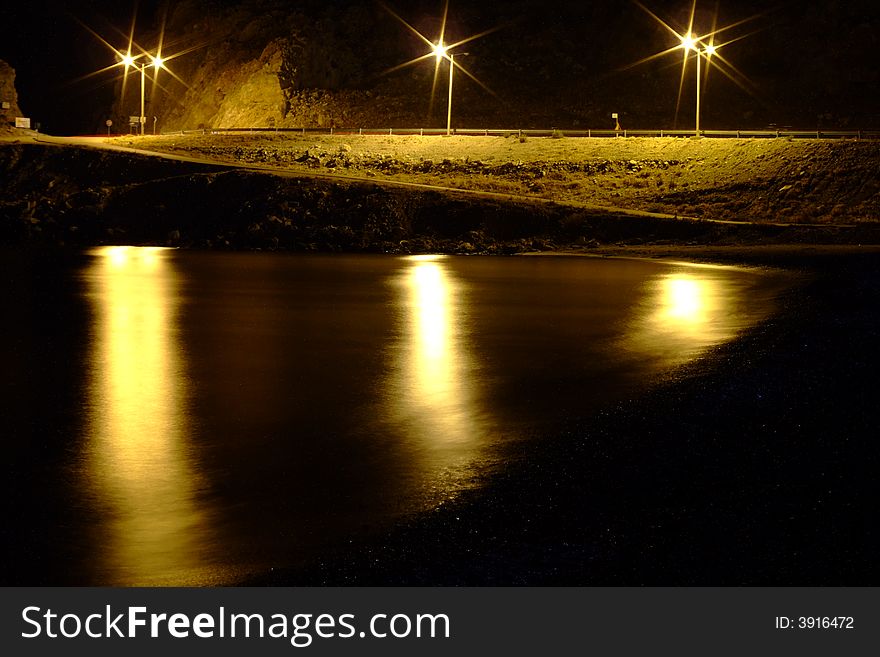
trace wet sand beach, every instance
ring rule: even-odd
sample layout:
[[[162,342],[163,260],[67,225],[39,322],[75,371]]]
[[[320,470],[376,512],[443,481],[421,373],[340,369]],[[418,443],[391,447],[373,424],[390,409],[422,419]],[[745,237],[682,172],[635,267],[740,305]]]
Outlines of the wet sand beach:
[[[875,435],[879,396],[872,380],[880,364],[877,350],[880,259],[876,250],[776,248],[768,252],[740,250],[702,254],[713,260],[783,265],[806,275],[783,299],[780,313],[754,330],[680,370],[648,393],[574,422],[548,428],[545,437],[512,448],[507,468],[490,476],[485,486],[425,515],[410,518],[367,539],[358,538],[313,564],[271,572],[247,583],[262,585],[850,585],[877,585],[876,474],[880,451]],[[654,255],[670,256],[674,250],[655,250]]]

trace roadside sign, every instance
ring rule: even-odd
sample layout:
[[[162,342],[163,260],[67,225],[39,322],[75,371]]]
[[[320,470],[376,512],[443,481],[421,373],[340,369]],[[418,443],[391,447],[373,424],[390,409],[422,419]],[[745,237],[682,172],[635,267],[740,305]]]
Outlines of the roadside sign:
[[[15,117],[15,128],[31,129],[31,119],[23,117]]]

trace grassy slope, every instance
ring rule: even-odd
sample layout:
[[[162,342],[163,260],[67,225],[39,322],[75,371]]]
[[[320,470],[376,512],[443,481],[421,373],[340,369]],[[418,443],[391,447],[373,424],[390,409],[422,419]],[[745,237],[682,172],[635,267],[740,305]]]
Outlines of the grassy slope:
[[[167,136],[128,140],[142,148],[203,155],[227,161],[254,162],[290,168],[320,168],[349,174],[526,195],[559,201],[589,203],[715,219],[799,223],[852,223],[877,221],[880,216],[880,141],[717,140],[621,138],[617,139],[533,138],[521,143],[519,139],[495,137],[408,137],[284,135],[254,135]]]

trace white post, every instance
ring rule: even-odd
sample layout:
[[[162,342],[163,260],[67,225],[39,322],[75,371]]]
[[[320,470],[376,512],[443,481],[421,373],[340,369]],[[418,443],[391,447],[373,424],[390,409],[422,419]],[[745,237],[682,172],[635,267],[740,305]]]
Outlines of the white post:
[[[142,63],[141,68],[141,84],[140,107],[140,113],[139,120],[141,137],[145,134],[144,130],[145,116],[145,70],[146,64]]]
[[[447,131],[447,137],[451,134],[452,103],[453,94],[454,60],[454,55],[450,55],[450,75],[449,79],[448,102]]]
[[[696,122],[695,133],[698,138],[700,134],[700,107],[701,85],[701,53],[698,48],[696,52],[697,58],[697,66],[696,68],[697,72],[696,95]]]

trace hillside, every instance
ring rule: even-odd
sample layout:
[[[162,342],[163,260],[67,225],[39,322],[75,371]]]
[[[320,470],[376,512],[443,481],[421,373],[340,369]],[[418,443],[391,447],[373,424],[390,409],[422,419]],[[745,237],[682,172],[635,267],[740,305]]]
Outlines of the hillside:
[[[0,174],[6,182],[0,195],[0,242],[8,244],[163,244],[183,247],[273,249],[300,251],[505,253],[628,245],[880,244],[876,165],[880,144],[873,142],[826,142],[600,139],[519,139],[455,137],[380,137],[268,138],[176,135],[162,138],[95,138],[84,141],[117,149],[86,148],[61,139],[45,145],[26,138],[0,144]],[[119,146],[163,149],[185,156],[201,155],[202,162],[176,161],[131,151]],[[723,219],[740,223],[716,223],[704,219]]]
[[[516,137],[320,136],[280,135],[173,135],[130,140],[139,147],[176,153],[195,154],[227,162],[258,163],[296,171],[322,170],[373,179],[397,180],[547,199],[561,202],[624,208],[708,219],[776,223],[859,223],[880,221],[880,141],[834,141],[771,139],[733,140],[665,138],[586,139],[582,138],[532,138],[522,141]]]

